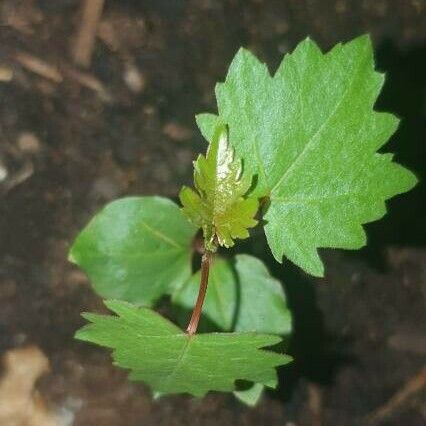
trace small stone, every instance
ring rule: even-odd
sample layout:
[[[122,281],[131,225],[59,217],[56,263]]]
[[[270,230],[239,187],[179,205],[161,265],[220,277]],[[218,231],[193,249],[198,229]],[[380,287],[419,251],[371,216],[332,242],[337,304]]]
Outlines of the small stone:
[[[39,140],[37,136],[30,132],[22,132],[18,137],[17,141],[19,149],[24,153],[33,154],[39,153],[41,145]]]
[[[137,67],[132,64],[127,64],[124,73],[123,77],[124,81],[129,89],[134,93],[138,93],[142,92],[145,86],[145,79],[142,73],[138,69]]]
[[[7,179],[8,174],[8,171],[6,167],[0,162],[0,183]]]

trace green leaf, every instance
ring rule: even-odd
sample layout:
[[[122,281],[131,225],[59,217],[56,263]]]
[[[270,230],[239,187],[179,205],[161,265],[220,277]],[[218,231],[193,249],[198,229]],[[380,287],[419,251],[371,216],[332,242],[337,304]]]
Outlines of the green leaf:
[[[211,266],[207,292],[203,307],[203,314],[223,330],[241,332],[256,332],[272,334],[286,335],[290,333],[292,326],[291,315],[286,305],[286,299],[280,282],[272,277],[264,264],[257,258],[247,255],[237,255],[234,262],[216,258]],[[192,309],[198,293],[200,278],[200,271],[192,276],[192,278],[173,294],[173,303],[187,309]]]
[[[203,307],[203,315],[222,329],[226,331],[270,333],[270,334],[289,335],[292,329],[292,321],[291,314],[286,305],[286,299],[280,282],[272,277],[264,264],[257,258],[247,255],[237,255],[234,262],[216,258],[210,268],[209,282],[206,296]],[[183,286],[174,293],[172,303],[190,310],[193,306],[197,296],[200,282],[200,272],[198,272]],[[234,391],[234,395],[246,405],[255,406],[262,394],[264,386],[256,382],[252,387],[241,391]]]
[[[88,275],[96,291],[104,298],[114,298],[145,305],[150,305],[163,295],[171,292],[186,281],[191,275],[192,240],[197,230],[185,218],[177,205],[168,199],[157,197],[131,197],[118,200],[109,204],[98,214],[91,221],[79,235],[70,251],[70,259],[81,267]]]
[[[212,251],[216,250],[216,238],[219,245],[229,247],[234,245],[234,239],[239,238],[243,239],[249,237],[248,228],[255,226],[258,222],[254,219],[258,206],[258,201],[254,198],[243,198],[250,188],[252,181],[251,175],[243,174],[241,161],[234,159],[234,153],[228,142],[227,128],[220,124],[215,131],[208,149],[206,157],[200,155],[194,164],[194,181],[197,192],[190,188],[184,186],[180,193],[180,199],[182,203],[184,212],[195,225],[203,229],[206,248]]]
[[[142,380],[150,386],[154,392],[162,394],[187,393],[200,397],[211,391],[231,391],[235,389],[235,380],[241,380],[259,383],[275,388],[277,381],[275,367],[287,363],[292,359],[288,356],[261,349],[278,343],[281,339],[275,336],[249,333],[244,334],[220,333],[188,335],[155,312],[145,308],[138,308],[125,302],[109,301],[105,305],[119,316],[91,314],[84,315],[91,323],[77,332],[76,338],[82,340],[91,342],[114,349],[113,355],[115,363],[120,367],[131,370],[129,379]]]
[[[383,75],[375,72],[372,46],[368,36],[362,36],[344,45],[339,44],[324,55],[312,40],[308,39],[300,43],[292,54],[286,55],[274,76],[270,76],[267,67],[248,51],[241,49],[234,58],[224,83],[216,85],[216,94],[220,119],[229,126],[231,144],[243,160],[247,172],[257,176],[258,183],[252,195],[271,197],[264,217],[267,240],[275,258],[280,261],[284,255],[308,272],[317,276],[323,276],[323,265],[316,250],[320,247],[356,249],[366,244],[366,237],[362,224],[377,220],[386,213],[385,200],[410,189],[416,184],[416,178],[412,173],[392,161],[392,155],[376,153],[397,129],[398,120],[390,114],[374,111],[373,107],[384,81]],[[208,134],[208,124],[215,120],[202,116],[197,119],[203,126],[203,133]]]
[[[250,388],[243,390],[235,391],[233,392],[237,399],[238,399],[245,404],[251,407],[256,406],[260,399],[263,393],[264,387],[261,383],[254,383]]]
[[[204,113],[202,114],[196,115],[196,122],[204,138],[210,143],[213,139],[216,129],[220,127],[225,125],[221,119],[216,115],[208,113]]]

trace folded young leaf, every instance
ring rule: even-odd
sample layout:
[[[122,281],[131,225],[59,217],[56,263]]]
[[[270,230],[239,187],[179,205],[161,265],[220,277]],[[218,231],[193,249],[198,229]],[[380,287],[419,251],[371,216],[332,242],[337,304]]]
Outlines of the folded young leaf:
[[[284,335],[290,334],[292,327],[291,314],[287,307],[284,293],[281,283],[270,275],[265,265],[257,258],[247,255],[237,255],[233,261],[222,259],[216,259],[210,268],[209,283],[203,309],[203,315],[224,331],[247,332],[253,332]],[[198,293],[200,278],[200,272],[198,272],[179,289],[172,296],[173,303],[187,309],[192,309]]]
[[[412,173],[392,161],[392,155],[377,153],[397,128],[398,120],[392,115],[374,111],[373,107],[384,81],[384,76],[374,71],[373,51],[369,37],[362,36],[344,45],[338,44],[328,54],[323,54],[313,41],[308,39],[300,43],[292,53],[285,56],[275,75],[271,77],[266,66],[248,51],[241,49],[234,58],[224,83],[217,85],[216,92],[220,121],[229,125],[230,141],[238,156],[243,159],[246,170],[257,177],[258,183],[252,195],[271,197],[264,216],[267,240],[275,258],[280,261],[284,255],[308,272],[317,276],[323,276],[323,265],[317,253],[319,247],[357,249],[366,244],[366,237],[362,225],[380,218],[386,213],[385,200],[410,189],[416,184],[416,178]],[[202,126],[204,134],[209,135],[209,128],[216,120],[211,116],[199,116],[198,121]]]
[[[188,335],[155,312],[145,308],[138,308],[125,302],[115,301],[107,301],[106,306],[119,316],[89,314],[83,316],[92,323],[77,331],[76,338],[82,340],[91,342],[114,349],[113,358],[118,366],[131,370],[129,379],[142,380],[150,386],[154,392],[161,394],[187,393],[200,397],[211,391],[231,391],[235,389],[235,380],[244,380],[263,384],[269,387],[275,387],[277,383],[276,367],[290,362],[291,357],[261,349],[278,343],[281,338],[271,335],[248,333],[244,334],[222,333]]]
[[[215,251],[217,243],[222,246],[229,247],[234,245],[234,239],[239,238],[243,239],[249,237],[248,228],[255,226],[258,222],[254,219],[258,206],[257,198],[244,198],[252,183],[252,179],[250,175],[243,173],[241,161],[234,158],[234,152],[228,143],[227,129],[222,124],[215,128],[206,156],[200,155],[194,163],[194,181],[197,192],[190,188],[184,186],[179,194],[183,207],[183,211],[195,226],[202,227],[206,248],[211,251]]]
[[[129,197],[112,202],[96,215],[77,238],[70,251],[70,260],[79,265],[88,275],[95,290],[104,298],[114,298],[148,306],[165,294],[171,293],[175,288],[181,286],[191,275],[192,242],[196,229],[184,216],[177,205],[168,199],[157,197]]]

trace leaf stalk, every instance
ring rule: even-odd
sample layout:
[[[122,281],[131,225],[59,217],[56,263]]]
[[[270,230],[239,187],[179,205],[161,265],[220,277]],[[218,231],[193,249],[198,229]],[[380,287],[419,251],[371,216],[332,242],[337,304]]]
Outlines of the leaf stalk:
[[[186,330],[187,334],[191,336],[195,334],[197,330],[202,311],[202,309],[208,286],[209,273],[211,260],[213,253],[210,251],[206,250],[202,256],[201,267],[201,277],[199,291],[197,298],[196,303],[194,307],[190,321]]]

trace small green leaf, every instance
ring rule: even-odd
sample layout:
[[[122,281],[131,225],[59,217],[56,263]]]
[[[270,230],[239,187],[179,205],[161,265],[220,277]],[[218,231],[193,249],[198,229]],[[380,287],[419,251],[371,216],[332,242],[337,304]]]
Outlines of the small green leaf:
[[[91,342],[114,349],[113,355],[115,363],[120,367],[131,370],[129,378],[133,380],[142,380],[148,384],[154,392],[162,394],[187,393],[200,397],[211,391],[231,391],[235,389],[235,380],[242,380],[263,384],[270,387],[275,387],[277,383],[276,367],[290,362],[291,357],[261,349],[278,343],[281,339],[275,336],[249,333],[244,334],[224,333],[200,334],[189,336],[174,325],[153,311],[145,308],[138,308],[125,302],[109,301],[105,305],[119,316],[88,314],[83,315],[92,323],[77,331],[76,338],[82,340]]]
[[[216,129],[208,149],[206,157],[200,155],[194,164],[194,180],[197,191],[187,187],[181,188],[180,197],[184,212],[193,224],[203,229],[206,248],[212,251],[216,250],[216,238],[219,245],[229,247],[234,245],[234,239],[239,238],[243,239],[249,236],[248,229],[255,226],[258,222],[254,219],[258,206],[258,201],[254,198],[243,198],[250,188],[252,181],[251,176],[243,174],[241,161],[234,159],[234,153],[228,143],[227,131],[225,126],[219,125]]]
[[[373,107],[384,81],[384,76],[374,71],[373,51],[369,37],[362,36],[344,45],[340,44],[324,55],[314,42],[308,39],[300,43],[292,53],[285,56],[275,75],[271,77],[266,66],[248,51],[241,49],[234,58],[224,83],[216,85],[216,94],[220,119],[229,126],[230,142],[243,162],[247,172],[257,176],[258,182],[252,194],[259,197],[268,196],[270,200],[264,215],[266,236],[274,257],[280,262],[284,255],[308,272],[317,276],[323,276],[323,265],[316,249],[322,247],[357,249],[366,244],[366,237],[362,224],[380,219],[386,213],[385,200],[410,189],[416,184],[416,176],[391,160],[393,155],[376,153],[397,129],[398,120],[390,114],[374,111]],[[209,134],[208,126],[215,118],[203,116],[198,119],[205,134]]]
[[[204,113],[196,115],[196,122],[204,138],[210,143],[213,139],[216,130],[221,126],[225,125],[220,118],[216,115],[208,113]]]
[[[104,298],[115,298],[149,306],[159,298],[183,284],[191,275],[192,240],[196,230],[185,218],[177,205],[168,199],[157,197],[128,197],[110,203],[101,212],[97,214],[79,235],[71,249],[69,257],[87,273],[96,291]]]
[[[280,282],[272,277],[264,264],[257,258],[247,255],[237,255],[234,262],[217,258],[211,266],[207,292],[203,307],[203,314],[224,331],[251,332],[285,335],[290,334],[292,326],[291,314],[286,305],[286,299]],[[173,295],[173,303],[187,309],[192,309],[198,293],[200,278],[200,272],[198,272],[179,289]]]

